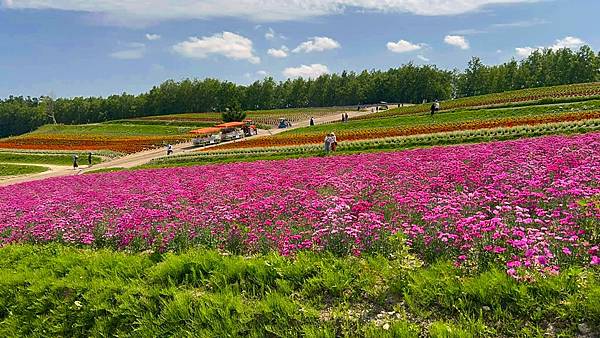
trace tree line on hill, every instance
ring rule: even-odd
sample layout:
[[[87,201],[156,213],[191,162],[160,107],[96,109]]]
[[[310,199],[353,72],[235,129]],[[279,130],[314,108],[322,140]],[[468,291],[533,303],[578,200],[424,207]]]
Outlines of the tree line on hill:
[[[600,81],[600,53],[596,54],[589,46],[583,46],[577,52],[570,49],[549,50],[537,50],[521,61],[512,60],[499,65],[487,66],[477,57],[473,57],[464,72],[443,70],[431,65],[417,66],[411,63],[385,71],[377,70],[322,75],[314,79],[299,78],[278,82],[269,77],[246,86],[215,79],[187,79],[180,81],[169,80],[145,93],[134,95],[125,93],[106,97],[40,98],[13,96],[0,101],[0,137],[25,133],[47,123],[80,124],[158,115],[197,112],[220,112],[226,109],[237,110],[251,110],[284,108],[344,106],[384,102],[420,103],[426,100],[440,100],[527,88]]]

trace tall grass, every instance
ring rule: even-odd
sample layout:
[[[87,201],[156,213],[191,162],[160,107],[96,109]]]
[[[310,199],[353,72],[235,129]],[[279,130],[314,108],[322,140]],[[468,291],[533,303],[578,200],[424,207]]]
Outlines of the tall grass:
[[[540,276],[528,282],[519,282],[507,276],[505,272],[492,268],[485,272],[473,274],[442,261],[425,268],[401,246],[394,259],[380,256],[336,257],[328,254],[302,253],[292,259],[272,254],[248,257],[229,255],[212,250],[193,249],[179,253],[152,253],[132,254],[107,250],[86,250],[54,244],[50,245],[9,245],[0,249],[0,336],[35,336],[87,337],[92,336],[255,337],[415,337],[527,336],[533,333],[572,336],[578,333],[583,323],[592,333],[598,333],[600,318],[600,273],[597,269],[574,267],[565,270],[558,276]]]

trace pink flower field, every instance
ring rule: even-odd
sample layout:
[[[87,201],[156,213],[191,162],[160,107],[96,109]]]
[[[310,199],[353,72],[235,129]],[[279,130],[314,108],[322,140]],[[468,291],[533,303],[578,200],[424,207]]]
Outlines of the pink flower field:
[[[571,264],[599,265],[600,203],[600,132],[573,137],[550,137],[504,142],[359,155],[121,172],[52,179],[0,188],[0,239],[2,243],[58,241],[83,245],[103,246],[129,250],[174,249],[191,245],[205,245],[242,253],[254,253],[274,250],[286,255],[302,250],[325,250],[340,254],[360,254],[364,252],[384,252],[389,249],[389,235],[403,232],[414,253],[429,262],[442,257],[463,265],[502,264],[511,275],[525,268],[557,272],[560,266]]]

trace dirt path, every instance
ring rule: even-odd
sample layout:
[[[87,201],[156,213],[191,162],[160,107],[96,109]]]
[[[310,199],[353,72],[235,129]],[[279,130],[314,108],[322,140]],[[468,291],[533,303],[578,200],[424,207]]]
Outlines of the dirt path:
[[[36,174],[0,178],[0,186],[4,186],[54,177],[77,175],[93,170],[117,168],[133,168],[147,163],[156,158],[166,156],[166,150],[163,148],[156,148],[127,155],[92,166],[82,165],[76,171],[71,167],[63,166],[41,165],[40,166],[48,167],[50,170],[42,173]],[[252,136],[228,142],[240,142],[248,139],[265,136],[274,135],[290,130],[309,126],[309,119],[295,123],[289,128],[281,129],[259,130],[258,135]],[[201,147],[197,147],[193,146],[192,142],[186,142],[173,145],[174,154],[186,153],[208,148],[213,146]],[[316,125],[334,122],[341,121],[341,112],[327,116],[319,117],[314,119]],[[351,118],[371,114],[371,111],[347,111],[348,117]]]

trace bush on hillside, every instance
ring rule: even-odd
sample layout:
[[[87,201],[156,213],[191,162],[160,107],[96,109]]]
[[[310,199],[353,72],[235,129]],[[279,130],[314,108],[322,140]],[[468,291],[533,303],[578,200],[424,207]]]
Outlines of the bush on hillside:
[[[246,112],[234,110],[229,111],[229,110],[222,113],[222,120],[225,122],[238,122],[242,121],[247,117]]]

